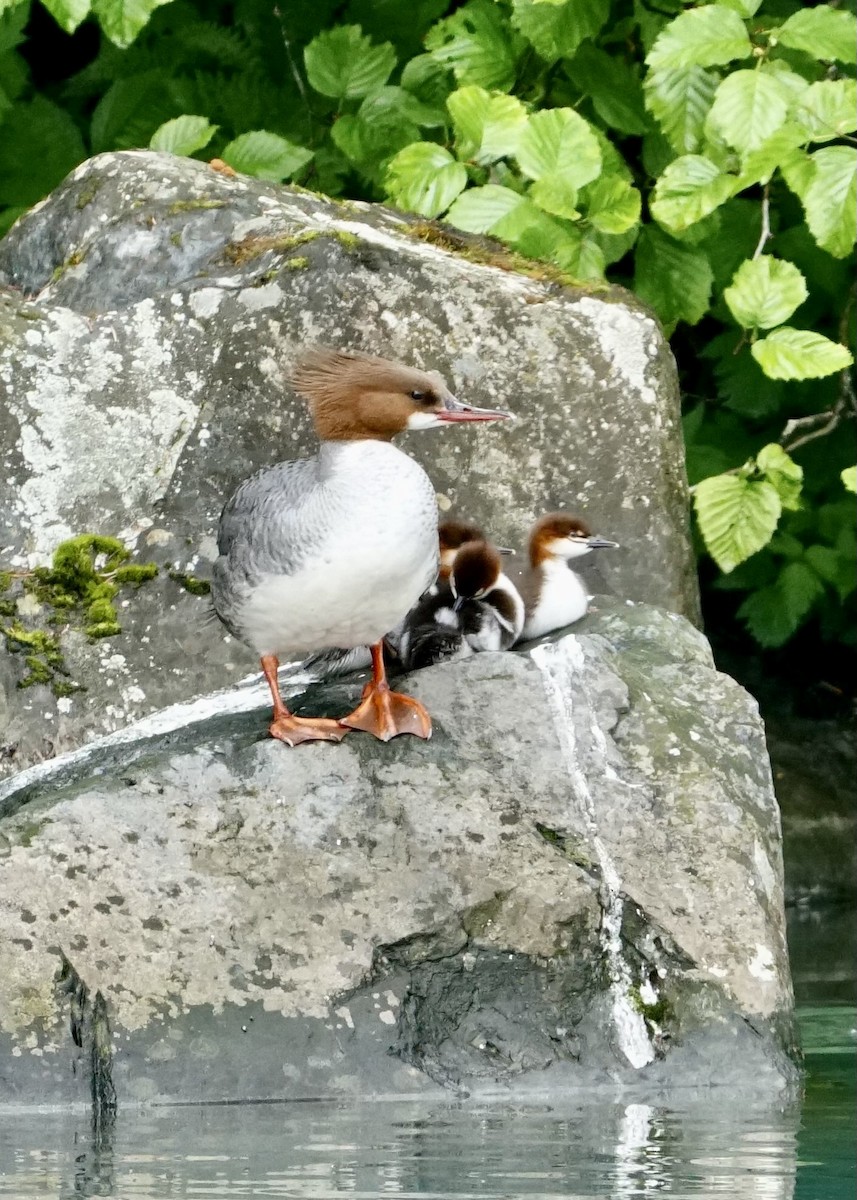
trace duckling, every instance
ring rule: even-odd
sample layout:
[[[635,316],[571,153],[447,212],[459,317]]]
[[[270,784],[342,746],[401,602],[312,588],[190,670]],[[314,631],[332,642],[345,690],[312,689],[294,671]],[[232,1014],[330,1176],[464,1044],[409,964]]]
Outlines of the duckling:
[[[423,468],[391,444],[395,435],[410,429],[427,429],[460,422],[494,422],[510,418],[505,411],[480,409],[455,399],[438,372],[424,372],[371,355],[319,352],[307,357],[294,374],[294,388],[308,401],[321,446],[313,458],[266,467],[240,485],[222,510],[212,582],[213,609],[230,633],[256,651],[272,695],[274,713],[269,733],[291,746],[310,740],[339,741],[351,729],[362,729],[385,741],[403,732],[426,738],[432,733],[430,717],[418,700],[391,692],[386,679],[381,638],[399,622],[436,577],[439,563],[435,491]],[[356,710],[340,720],[296,717],[285,707],[276,678],[280,656],[296,657],[324,647],[350,648],[371,645],[373,675]]]
[[[524,619],[524,605],[517,590],[502,570],[500,551],[485,540],[467,542],[457,551],[448,581],[422,600],[406,617],[399,645],[399,655],[405,669],[414,669],[443,661],[467,657],[473,653],[509,648],[520,634]]]
[[[529,566],[520,583],[526,614],[521,640],[536,638],[581,619],[587,612],[589,598],[583,581],[568,565],[569,560],[580,557],[600,548],[617,548],[618,544],[591,533],[585,521],[568,513],[558,512],[545,515],[534,524],[529,537]]]
[[[438,582],[443,583],[448,581],[457,552],[465,543],[473,541],[485,541],[485,534],[476,524],[463,520],[451,518],[439,523],[438,532],[440,559]]]

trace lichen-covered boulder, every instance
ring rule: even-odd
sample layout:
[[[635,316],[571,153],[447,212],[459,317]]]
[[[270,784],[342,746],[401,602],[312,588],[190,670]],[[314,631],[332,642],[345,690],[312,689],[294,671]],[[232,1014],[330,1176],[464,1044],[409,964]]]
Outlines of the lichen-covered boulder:
[[[436,723],[429,743],[404,736],[386,745],[354,732],[340,745],[318,743],[292,751],[265,736],[268,700],[257,684],[174,707],[62,759],[32,767],[0,789],[0,1090],[7,1101],[53,1103],[94,1095],[102,1103],[420,1094],[447,1087],[470,1093],[557,1094],[595,1085],[633,1086],[640,1093],[719,1085],[772,1095],[793,1083],[790,982],[784,928],[779,822],[756,704],[731,679],[715,672],[705,639],[681,617],[642,605],[603,603],[574,633],[522,652],[483,655],[415,673],[402,684],[426,703]],[[360,683],[345,682],[299,701],[328,711],[347,710]]]
[[[0,650],[0,770],[8,771],[68,749],[163,706],[222,687],[254,669],[250,655],[205,621],[206,601],[184,590],[210,571],[220,506],[237,482],[264,464],[309,453],[314,443],[306,411],[286,383],[289,370],[303,349],[314,344],[360,349],[442,371],[456,391],[472,403],[507,406],[520,417],[513,428],[410,435],[402,444],[429,469],[442,508],[475,518],[501,543],[520,545],[533,518],[557,506],[584,512],[597,530],[623,547],[585,567],[593,588],[696,616],[697,606],[674,363],[655,321],[634,298],[618,289],[565,287],[536,265],[522,275],[491,250],[376,206],[339,203],[244,177],[227,178],[201,163],[146,151],[102,155],[84,164],[0,242],[0,442],[5,470],[0,477],[0,566],[23,570],[45,564],[59,542],[87,532],[121,537],[140,561],[162,566],[160,578],[118,599],[122,635],[91,644],[78,622],[61,634],[61,662],[42,659],[44,680],[20,692],[28,648],[19,642]],[[30,593],[6,621],[50,630],[51,607]],[[70,681],[88,689],[64,696]]]

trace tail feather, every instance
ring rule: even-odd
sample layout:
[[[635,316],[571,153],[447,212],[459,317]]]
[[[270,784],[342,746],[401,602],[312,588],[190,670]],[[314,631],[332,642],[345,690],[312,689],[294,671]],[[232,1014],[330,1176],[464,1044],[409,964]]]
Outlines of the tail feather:
[[[306,658],[301,665],[301,670],[321,680],[355,672],[371,667],[371,655],[368,645],[347,650],[335,648],[329,648],[315,653]]]

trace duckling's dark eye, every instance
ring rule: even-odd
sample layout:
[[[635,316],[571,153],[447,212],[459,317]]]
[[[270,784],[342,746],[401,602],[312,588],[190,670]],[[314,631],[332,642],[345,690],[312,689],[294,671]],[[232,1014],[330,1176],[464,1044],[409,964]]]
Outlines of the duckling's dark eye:
[[[422,391],[418,390],[413,390],[409,393],[411,398],[417,401],[421,401],[426,399],[426,393]]]

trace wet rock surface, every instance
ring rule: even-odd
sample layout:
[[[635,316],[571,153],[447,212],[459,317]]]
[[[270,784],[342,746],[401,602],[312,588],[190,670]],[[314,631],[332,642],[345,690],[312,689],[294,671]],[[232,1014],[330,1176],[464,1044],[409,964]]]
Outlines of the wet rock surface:
[[[7,1102],[57,1102],[101,1096],[122,1103],[422,1094],[448,1089],[467,1094],[557,1094],[594,1086],[621,1086],[645,1092],[722,1084],[768,1094],[793,1083],[790,980],[785,946],[779,821],[756,705],[733,681],[714,670],[706,641],[684,618],[644,605],[605,601],[574,632],[521,652],[484,655],[412,674],[402,684],[429,707],[436,727],[429,743],[403,737],[384,745],[355,732],[340,745],[315,744],[292,751],[265,737],[268,703],[260,686],[236,689],[167,710],[101,742],[7,780],[0,795],[0,1090]],[[359,679],[306,690],[300,711],[344,712],[359,690]]]
[[[120,535],[140,562],[156,561],[162,574],[123,601],[120,636],[92,645],[78,629],[61,632],[68,677],[88,689],[58,700],[47,686],[19,691],[24,656],[0,652],[0,770],[8,774],[171,704],[227,686],[256,668],[249,654],[205,621],[208,603],[168,574],[206,579],[216,552],[214,536],[221,505],[238,481],[266,463],[310,453],[315,444],[306,411],[285,380],[301,351],[314,343],[370,351],[443,372],[459,395],[477,404],[509,407],[520,419],[513,428],[412,434],[401,444],[428,468],[442,509],[480,521],[501,544],[520,544],[532,519],[555,506],[584,512],[595,528],[623,548],[581,566],[593,588],[697,617],[697,591],[690,543],[676,375],[669,349],[652,317],[626,292],[565,288],[477,262],[439,248],[415,233],[406,219],[378,206],[329,202],[306,193],[240,177],[228,179],[201,163],[145,151],[102,155],[84,164],[0,242],[0,538],[4,566],[25,570],[46,562],[59,541],[84,532]],[[54,615],[30,599],[21,620],[35,626]]]

